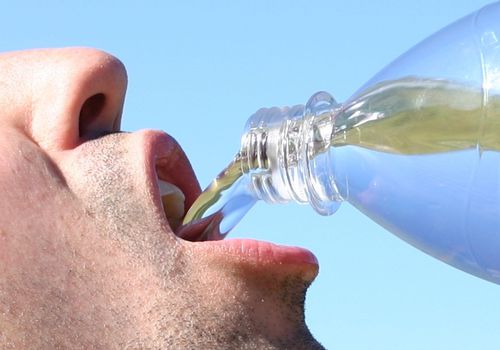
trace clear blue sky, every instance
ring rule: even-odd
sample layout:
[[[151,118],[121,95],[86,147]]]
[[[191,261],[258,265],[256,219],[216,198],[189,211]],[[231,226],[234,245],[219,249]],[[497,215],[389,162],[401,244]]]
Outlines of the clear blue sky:
[[[187,152],[202,184],[207,184],[232,157],[238,148],[240,134],[247,117],[260,107],[304,103],[311,94],[319,90],[329,91],[340,101],[344,100],[382,67],[411,46],[448,23],[488,3],[480,0],[441,0],[245,1],[68,1],[2,1],[0,16],[0,51],[35,47],[88,46],[101,48],[118,56],[129,69],[129,88],[124,114],[123,129],[155,128],[162,129],[175,136]],[[309,208],[295,205],[276,207],[259,204],[231,235],[257,238],[288,244],[308,247],[318,256],[321,267],[319,276],[308,294],[306,316],[313,334],[329,349],[409,350],[414,349],[500,349],[500,287],[458,271],[421,253],[373,223],[346,204],[332,217],[320,217]]]

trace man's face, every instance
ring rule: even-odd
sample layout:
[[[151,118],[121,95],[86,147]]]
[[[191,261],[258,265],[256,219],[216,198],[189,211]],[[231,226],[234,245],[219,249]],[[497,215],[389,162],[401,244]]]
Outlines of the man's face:
[[[102,52],[89,49],[60,49],[19,52],[0,55],[0,261],[0,343],[3,348],[160,349],[320,349],[305,326],[303,310],[305,291],[317,273],[317,265],[313,256],[307,251],[242,240],[228,240],[213,242],[188,242],[176,236],[175,229],[184,212],[199,194],[199,187],[185,155],[173,139],[164,133],[146,130],[133,133],[118,133],[127,79],[123,65],[115,58]],[[159,179],[179,187],[183,195],[176,192],[164,198],[164,210],[159,189]]]

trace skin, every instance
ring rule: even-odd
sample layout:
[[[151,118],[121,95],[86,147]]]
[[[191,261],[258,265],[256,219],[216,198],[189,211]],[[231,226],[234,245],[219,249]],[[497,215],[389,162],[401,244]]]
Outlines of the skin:
[[[188,242],[175,236],[159,204],[155,168],[161,178],[179,186],[186,196],[187,208],[199,194],[199,187],[185,156],[173,139],[162,133],[146,130],[133,133],[118,132],[127,81],[126,72],[122,63],[110,55],[94,49],[72,48],[15,52],[0,55],[0,239],[0,345],[5,349],[323,349],[309,333],[304,321],[304,301],[306,290],[318,272],[318,264],[270,259],[261,248],[253,252],[242,243],[220,244]]]

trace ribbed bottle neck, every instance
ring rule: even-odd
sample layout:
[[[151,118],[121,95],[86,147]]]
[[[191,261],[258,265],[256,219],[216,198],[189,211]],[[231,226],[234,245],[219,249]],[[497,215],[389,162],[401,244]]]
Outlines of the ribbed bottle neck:
[[[249,118],[244,135],[242,136],[240,154],[242,161],[242,172],[249,176],[251,190],[256,197],[269,203],[282,203],[291,202],[308,203],[318,212],[325,215],[333,213],[338,207],[341,197],[338,192],[335,181],[333,162],[330,151],[331,141],[335,126],[334,118],[340,106],[327,92],[319,92],[312,96],[306,105],[298,105],[293,107],[261,109]]]

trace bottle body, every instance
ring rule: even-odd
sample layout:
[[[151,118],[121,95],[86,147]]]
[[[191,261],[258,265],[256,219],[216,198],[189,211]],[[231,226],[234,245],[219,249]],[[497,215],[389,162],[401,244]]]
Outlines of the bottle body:
[[[258,199],[273,203],[297,202],[310,204],[320,214],[331,215],[343,201],[347,201],[387,229],[421,250],[451,265],[480,277],[500,284],[500,3],[494,3],[450,25],[416,46],[386,67],[343,104],[338,104],[329,94],[322,92],[313,96],[305,106],[300,105],[289,108],[261,109],[248,119],[238,155],[204,192],[188,212],[184,221],[184,226],[203,224],[210,239],[222,239]]]
[[[377,222],[406,241],[425,252],[458,268],[493,282],[500,283],[500,6],[498,2],[470,15],[444,29],[415,47],[379,73],[341,106],[325,93],[313,96],[306,106],[260,110],[248,121],[240,153],[250,160],[242,169],[249,176],[248,185],[255,197],[271,203],[293,201],[308,203],[321,214],[332,214],[342,201],[347,201]]]

